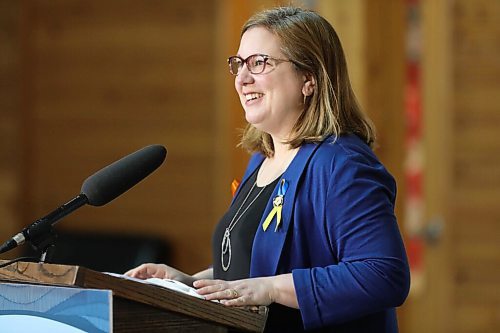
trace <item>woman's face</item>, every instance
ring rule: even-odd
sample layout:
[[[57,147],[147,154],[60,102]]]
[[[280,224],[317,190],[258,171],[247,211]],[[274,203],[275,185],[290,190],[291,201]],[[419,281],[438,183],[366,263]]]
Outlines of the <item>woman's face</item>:
[[[245,113],[246,120],[260,130],[268,133],[276,139],[286,140],[303,109],[303,99],[302,88],[306,79],[304,75],[300,74],[291,62],[282,62],[269,59],[262,74],[251,74],[245,63],[235,78],[235,86]],[[280,44],[278,39],[273,33],[262,27],[255,27],[246,31],[241,38],[238,56],[244,59],[254,54],[264,54],[273,58],[286,59],[280,51]]]

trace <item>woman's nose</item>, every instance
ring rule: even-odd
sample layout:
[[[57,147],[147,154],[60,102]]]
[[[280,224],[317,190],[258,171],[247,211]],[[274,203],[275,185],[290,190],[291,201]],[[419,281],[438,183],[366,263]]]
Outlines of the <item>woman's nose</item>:
[[[237,76],[236,77],[236,82],[237,84],[242,86],[246,84],[254,82],[253,81],[253,76],[248,69],[245,63],[240,69]]]

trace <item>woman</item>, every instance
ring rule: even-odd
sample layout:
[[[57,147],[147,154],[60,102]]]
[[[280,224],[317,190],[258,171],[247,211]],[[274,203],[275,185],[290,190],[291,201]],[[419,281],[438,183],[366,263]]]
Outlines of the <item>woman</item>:
[[[266,330],[284,332],[311,330],[334,332],[397,332],[395,308],[403,303],[409,290],[409,271],[404,248],[394,214],[396,187],[393,179],[371,150],[375,137],[372,124],[360,110],[349,81],[346,63],[339,39],[329,23],[314,12],[291,7],[265,10],[253,16],[243,27],[238,55],[228,58],[230,71],[235,77],[235,86],[248,122],[241,145],[253,154],[231,206],[215,230],[213,238],[213,267],[191,276],[164,265],[145,264],[126,273],[138,278],[159,277],[175,279],[192,285],[208,300],[218,299],[227,306],[271,305]]]

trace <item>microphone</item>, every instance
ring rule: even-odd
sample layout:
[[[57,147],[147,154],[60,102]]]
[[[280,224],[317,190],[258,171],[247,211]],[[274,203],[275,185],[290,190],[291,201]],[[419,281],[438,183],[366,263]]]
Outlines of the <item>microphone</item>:
[[[113,200],[131,188],[150,174],[162,164],[166,157],[167,151],[165,147],[160,145],[149,145],[105,167],[89,177],[83,182],[80,194],[44,217],[36,221],[27,227],[0,246],[0,253],[6,252],[22,244],[27,241],[40,244],[38,247],[45,249],[51,245],[50,241],[43,240],[45,236],[51,233],[52,226],[64,217],[80,207],[86,204],[93,206],[102,206]]]
[[[162,145],[150,145],[139,150],[125,157],[102,169],[86,179],[83,183],[81,191],[87,198],[90,205],[95,206],[101,206],[106,204],[122,194],[131,188],[154,171],[162,164],[165,159],[167,151]]]

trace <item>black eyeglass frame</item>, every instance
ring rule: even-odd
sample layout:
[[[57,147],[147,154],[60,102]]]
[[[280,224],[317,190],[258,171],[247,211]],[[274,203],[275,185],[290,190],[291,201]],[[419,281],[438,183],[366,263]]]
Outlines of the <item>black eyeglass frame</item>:
[[[278,63],[283,62],[292,62],[291,60],[272,57],[268,55],[264,54],[253,54],[244,59],[239,56],[232,56],[228,57],[227,61],[229,66],[229,71],[232,75],[237,76],[240,72],[240,71],[244,63],[247,67],[247,68],[251,74],[260,74],[264,72],[268,63],[268,60],[272,60]],[[256,66],[252,65],[248,65],[250,60],[256,57],[262,57],[263,61],[262,70],[254,71]],[[239,59],[240,61],[238,65],[238,69],[237,73],[233,73],[232,61],[235,59]]]

